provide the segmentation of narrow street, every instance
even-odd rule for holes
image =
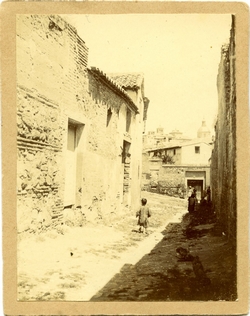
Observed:
[[[58,232],[49,231],[40,235],[30,234],[19,237],[18,248],[18,299],[23,300],[77,300],[81,301],[88,300],[94,295],[126,264],[134,264],[153,248],[163,237],[161,232],[168,223],[180,221],[182,216],[186,211],[186,201],[179,199],[143,192],[142,197],[146,197],[153,214],[150,219],[149,236],[137,233],[137,220],[135,216],[136,211],[125,210],[124,213],[118,214],[111,213],[109,218],[102,219],[94,223],[88,223],[82,227],[71,227],[65,226]]]
[[[158,244],[147,253],[135,264],[125,264],[119,273],[115,275],[109,283],[94,296],[92,297],[91,301],[181,301],[236,300],[236,290],[235,271],[233,262],[234,258],[233,251],[223,235],[218,235],[213,224],[196,225],[191,230],[189,214],[187,214],[181,223],[170,223],[162,232],[162,237]],[[179,258],[175,249],[182,248],[188,250],[189,254],[186,258]]]
[[[8,78],[3,83],[2,155],[3,301],[4,315],[69,314],[143,314],[148,307],[150,314],[243,314],[247,312],[248,278],[248,199],[245,195],[249,188],[247,181],[248,159],[246,149],[249,142],[247,90],[247,54],[248,8],[241,5],[225,5],[219,10],[210,9],[210,5],[178,3],[177,10],[164,1],[153,4],[141,3],[112,3],[112,11],[107,5],[87,3],[71,11],[68,5],[61,10],[27,10],[22,5],[14,10],[6,1],[3,17],[3,34],[3,62],[3,78]]]
[[[114,301],[156,300],[227,299],[231,299],[232,270],[230,250],[223,235],[218,237],[205,234],[214,224],[197,226],[198,235],[194,236],[184,235],[190,222],[186,209],[187,200],[142,191],[142,196],[147,198],[152,214],[150,220],[149,235],[144,235],[137,232],[135,211],[127,211],[122,214],[111,214],[109,219],[101,220],[97,223],[88,223],[83,227],[64,227],[59,233],[50,231],[39,235],[31,235],[20,237],[18,245],[18,300],[27,300]],[[193,271],[192,262],[179,260],[176,255],[176,247],[188,248],[192,255],[199,256],[206,270],[207,276],[211,281],[209,285],[200,283]]]

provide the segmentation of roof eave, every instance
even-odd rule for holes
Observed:
[[[139,114],[139,110],[138,108],[130,97],[125,90],[121,86],[117,84],[102,71],[99,69],[95,67],[90,67],[92,68],[87,68],[89,72],[94,74],[98,76],[98,78],[112,90],[126,101],[127,101],[130,108],[132,110],[137,114]]]
[[[152,149],[148,149],[147,152],[151,152],[161,150],[171,149],[176,148],[180,148],[183,146],[172,146],[170,147],[161,147]]]

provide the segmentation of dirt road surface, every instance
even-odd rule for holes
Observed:
[[[141,197],[146,197],[152,213],[150,220],[149,235],[144,235],[137,232],[135,210],[125,210],[119,214],[113,214],[97,223],[88,223],[82,227],[64,227],[61,234],[54,231],[49,231],[38,235],[34,234],[22,235],[18,237],[18,297],[19,301],[34,300],[46,300],[88,301],[114,277],[126,264],[135,265],[144,255],[149,253],[165,236],[161,233],[169,223],[180,222],[182,217],[187,211],[187,200],[160,195],[147,192],[143,192]]]
[[[88,223],[82,227],[64,227],[61,235],[52,230],[38,235],[32,234],[19,236],[18,249],[18,299],[22,301],[36,300],[51,301],[49,300],[84,301],[201,301],[217,300],[232,301],[237,300],[236,275],[236,251],[232,246],[216,221],[216,217],[211,207],[204,210],[199,207],[193,215],[187,213],[187,200],[165,196],[147,192],[143,192],[142,196],[148,199],[152,213],[148,235],[140,234],[136,225],[137,221],[135,216],[136,210],[125,209],[119,214],[112,214],[93,223]]]

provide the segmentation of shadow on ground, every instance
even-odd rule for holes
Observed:
[[[170,223],[162,233],[163,238],[150,252],[142,257],[135,265],[129,264],[125,264],[122,268],[97,294],[92,297],[91,301],[206,301],[211,300],[216,301],[220,300],[233,301],[237,299],[236,288],[236,251],[231,246],[227,240],[227,238],[216,223],[214,215],[209,207],[204,210],[199,210],[192,215],[186,214],[183,218],[181,223]]]

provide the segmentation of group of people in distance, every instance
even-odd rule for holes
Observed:
[[[141,198],[141,205],[140,209],[136,212],[136,217],[138,217],[138,221],[137,224],[139,228],[138,232],[148,234],[147,230],[149,222],[148,223],[148,218],[151,217],[151,212],[149,208],[146,204],[147,204],[147,199],[143,198],[142,200]],[[196,189],[189,186],[188,195],[188,212],[191,213],[195,212],[198,204],[198,201],[196,195]],[[211,194],[210,185],[209,187],[208,185],[207,190],[204,190],[201,201],[201,205],[205,203],[206,204],[210,204],[211,198]]]
[[[197,204],[198,206],[198,201],[196,195],[196,189],[189,186],[188,197],[188,212],[191,213],[195,212],[196,210]],[[207,188],[207,190],[204,190],[203,193],[201,201],[201,205],[208,204],[210,204],[211,200],[211,190],[209,185]]]

